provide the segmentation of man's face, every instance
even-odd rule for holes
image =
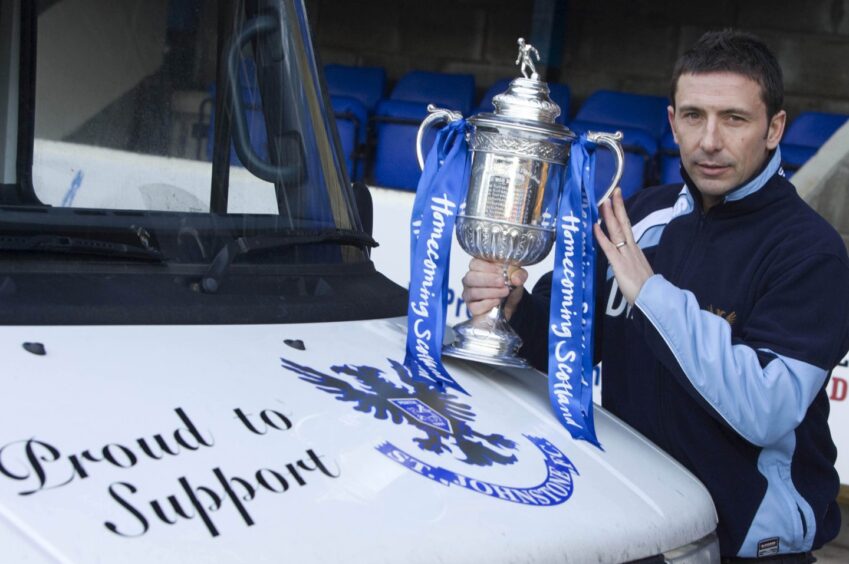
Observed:
[[[733,72],[713,72],[700,74],[683,74],[679,77],[673,106],[668,107],[668,115],[675,139],[679,146],[683,166],[700,191],[706,208],[720,202],[727,193],[750,179],[763,164],[769,152],[778,145],[785,125],[786,113],[781,111],[768,121],[766,106],[762,99],[760,84],[747,77]]]

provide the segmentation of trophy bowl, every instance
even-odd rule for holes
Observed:
[[[561,109],[550,99],[548,86],[533,73],[513,80],[507,90],[493,99],[495,112],[476,115],[467,120],[467,135],[471,171],[465,202],[461,205],[456,219],[455,233],[461,247],[471,256],[501,264],[505,285],[510,286],[508,271],[510,266],[528,266],[541,261],[548,255],[556,239],[557,213],[561,187],[564,183],[572,143],[578,138],[567,127],[554,122]],[[504,366],[526,367],[528,362],[517,354],[523,342],[503,316],[503,302],[488,313],[474,317],[454,327],[455,341],[441,351],[445,355]],[[601,200],[607,198],[621,178],[624,156],[620,143],[621,133],[588,132],[589,140],[612,149],[617,162],[616,174]],[[462,119],[459,113],[429,106],[429,114],[420,126],[417,138],[417,153],[420,166],[424,167],[421,146],[424,132],[434,122]],[[521,57],[520,61],[533,72],[533,65]]]
[[[555,240],[554,212],[556,208],[560,176],[568,159],[569,145],[566,138],[558,139],[525,132],[520,136],[516,130],[477,122],[470,135],[471,165],[470,183],[465,204],[456,219],[455,232],[461,248],[473,257],[502,264],[505,284],[509,286],[508,267],[534,265],[547,256]],[[442,352],[446,355],[506,366],[526,366],[527,362],[516,354],[522,343],[503,315],[502,307],[498,306],[485,315],[475,317],[454,327],[455,341]]]

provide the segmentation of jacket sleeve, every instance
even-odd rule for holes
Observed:
[[[812,255],[776,276],[757,300],[737,338],[732,337],[731,327],[725,319],[701,309],[692,293],[674,286],[659,275],[652,276],[641,289],[632,312],[634,321],[656,355],[684,386],[714,415],[751,443],[761,446],[772,444],[799,425],[816,395],[823,387],[832,368],[846,352],[849,332],[849,267],[834,255]]]

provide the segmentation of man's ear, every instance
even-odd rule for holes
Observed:
[[[769,150],[773,150],[779,143],[783,135],[786,123],[786,112],[783,109],[773,116],[769,123],[766,138],[766,145]]]
[[[674,120],[675,114],[675,108],[670,104],[667,108],[667,115],[670,127],[672,131],[675,142],[678,144],[678,140],[677,133],[675,129],[675,124]]]

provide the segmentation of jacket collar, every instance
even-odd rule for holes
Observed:
[[[718,205],[739,202],[749,199],[758,199],[752,197],[768,184],[771,179],[777,175],[783,178],[784,172],[781,166],[781,155],[780,148],[776,147],[760,169],[746,182],[728,192]],[[676,207],[681,210],[677,215],[687,213],[695,208],[702,209],[701,198],[694,198],[692,187],[698,190],[694,183],[682,166],[681,173],[684,184],[680,192]]]

